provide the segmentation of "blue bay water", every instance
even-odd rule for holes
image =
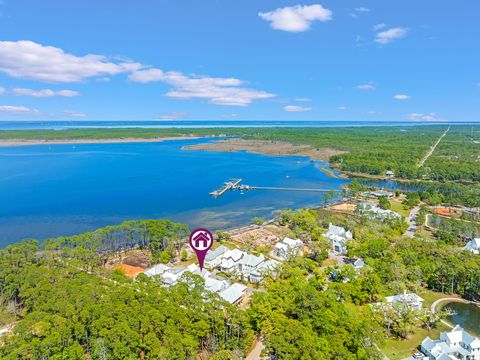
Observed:
[[[182,146],[205,142],[204,138],[153,143],[143,143],[44,145],[0,148],[0,246],[26,238],[44,238],[75,234],[118,223],[128,219],[151,219],[164,218],[186,223],[191,227],[201,226],[213,229],[224,229],[248,223],[252,217],[259,216],[269,218],[274,210],[319,205],[322,193],[286,192],[259,190],[246,193],[228,192],[222,197],[214,199],[208,193],[233,176],[242,178],[246,184],[260,186],[340,189],[345,180],[331,178],[319,169],[324,163],[310,161],[303,157],[276,157],[244,153],[223,153],[182,150]]]

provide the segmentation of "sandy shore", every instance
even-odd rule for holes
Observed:
[[[39,139],[23,140],[18,140],[14,139],[8,140],[0,140],[0,146],[18,146],[41,145],[68,144],[97,144],[120,143],[140,143],[159,142],[171,140],[190,140],[202,138],[203,137],[185,136],[173,136],[171,137],[145,138],[128,138],[94,139],[67,139],[43,140]]]
[[[215,142],[189,146],[185,146],[184,149],[189,150],[204,150],[222,152],[233,152],[246,151],[251,153],[268,155],[273,156],[305,156],[315,160],[319,160],[327,162],[332,155],[340,154],[345,152],[331,148],[326,148],[314,149],[307,145],[295,145],[290,143],[261,140],[250,140],[234,138],[216,141]]]

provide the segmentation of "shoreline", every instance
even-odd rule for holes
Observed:
[[[249,153],[271,156],[292,156],[307,157],[312,160],[319,160],[328,164],[331,156],[347,152],[341,150],[327,147],[323,148],[315,149],[308,145],[299,145],[281,141],[255,140],[239,138],[230,138],[201,144],[184,146],[182,149],[192,151],[196,151],[200,150],[218,152],[240,152],[245,151]]]
[[[167,137],[145,138],[136,138],[132,137],[124,138],[115,138],[93,139],[69,139],[47,140],[36,139],[26,140],[17,139],[5,140],[0,140],[0,147],[21,146],[48,145],[77,144],[103,144],[126,143],[151,143],[176,140],[192,140],[206,138],[205,136],[165,136]]]

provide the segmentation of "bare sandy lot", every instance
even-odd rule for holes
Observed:
[[[186,136],[179,136],[173,137],[146,138],[123,138],[101,139],[69,139],[47,140],[14,140],[16,139],[8,140],[0,140],[0,146],[18,146],[41,145],[68,144],[88,144],[121,143],[136,143],[159,142],[170,140],[184,140],[197,139],[202,137]]]
[[[204,150],[222,152],[233,152],[246,151],[251,153],[275,156],[305,156],[315,160],[319,160],[327,162],[332,155],[340,154],[345,152],[332,148],[326,148],[314,149],[307,145],[296,145],[284,142],[280,142],[261,140],[228,139],[208,143],[189,146],[185,146],[184,149],[189,150]]]

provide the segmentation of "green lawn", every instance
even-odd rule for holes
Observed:
[[[407,217],[409,214],[409,210],[404,208],[404,206],[400,201],[393,199],[394,200],[390,200],[391,207],[391,211],[392,210],[398,213],[404,217]]]
[[[438,338],[441,331],[446,331],[450,329],[445,325],[439,322],[437,328],[429,330],[425,329],[417,329],[414,334],[411,334],[409,338],[404,340],[402,339],[387,339],[381,349],[391,360],[400,360],[412,355],[416,351],[418,351],[418,347],[424,339],[428,336],[433,339]]]
[[[424,305],[426,308],[430,307],[432,303],[441,298],[452,297],[455,295],[451,295],[426,289],[421,290],[416,293],[423,298],[425,300]]]
[[[439,321],[437,328],[429,330],[425,329],[417,329],[413,335],[412,333],[408,339],[387,339],[381,349],[391,360],[402,359],[412,355],[423,340],[428,336],[433,339],[438,338],[441,331],[446,331],[451,329]],[[449,297],[449,295],[425,289],[422,289],[416,292],[420,296],[425,300],[424,305],[425,308],[429,308],[433,302],[441,298]]]

